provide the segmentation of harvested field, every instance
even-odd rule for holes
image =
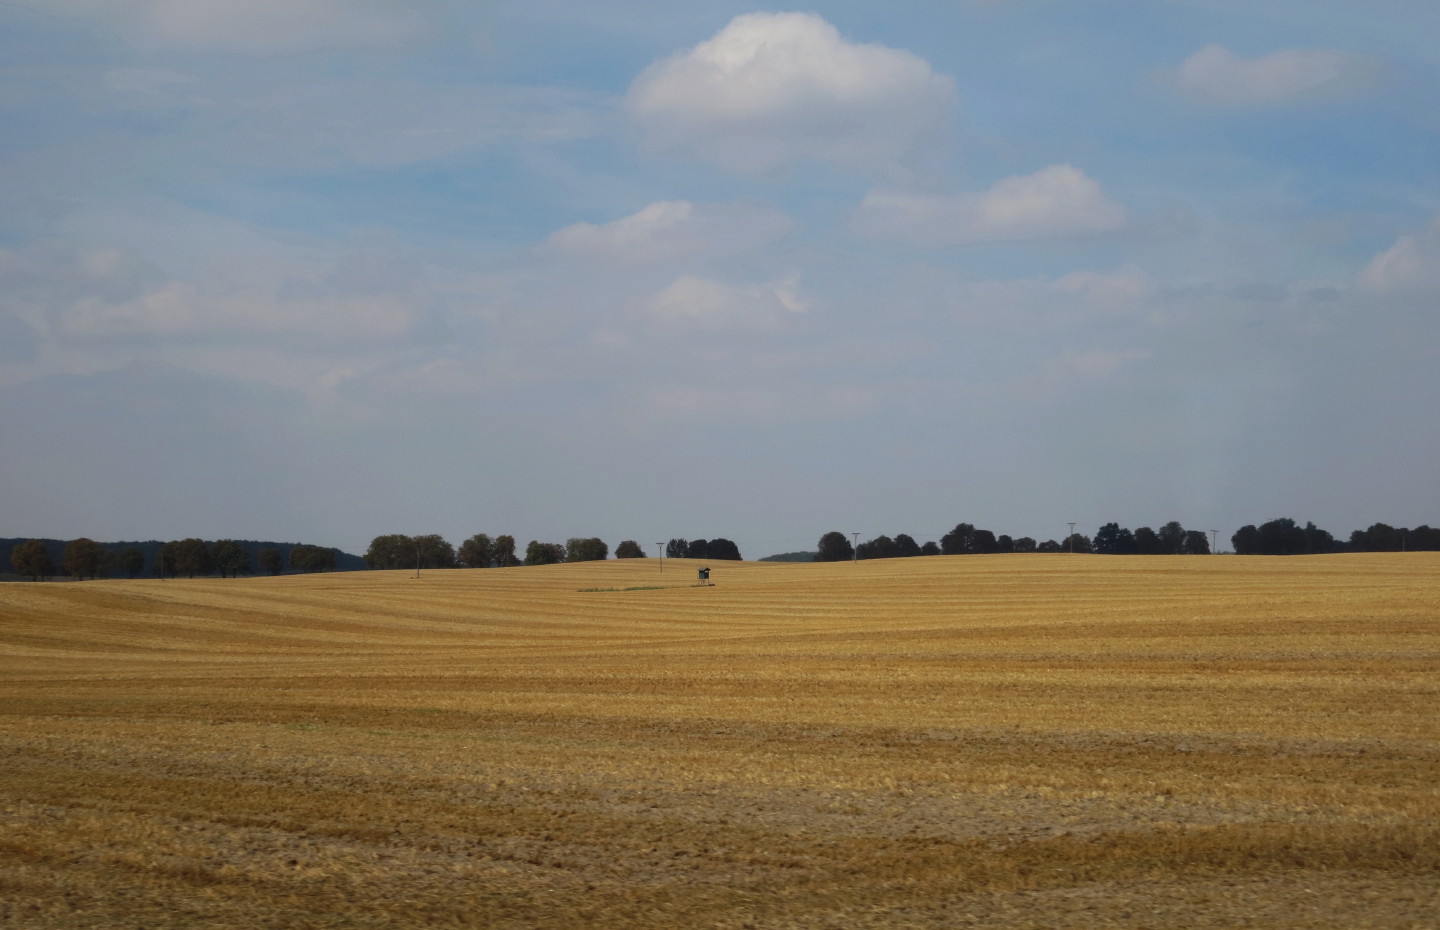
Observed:
[[[692,587],[694,564],[650,559],[498,570],[0,586],[0,924],[8,928],[771,927],[858,928],[1436,928],[1440,911],[1440,554],[1419,553],[1281,558],[1029,556],[936,557],[828,565],[714,563],[713,587]]]

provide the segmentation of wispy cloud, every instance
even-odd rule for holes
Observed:
[[[1127,223],[1127,210],[1104,193],[1098,183],[1070,164],[1053,165],[1033,174],[1005,178],[983,192],[950,195],[879,190],[868,193],[852,221],[857,233],[928,246],[958,246],[981,242],[1030,240],[1094,235],[1123,229]]]
[[[1222,105],[1254,105],[1280,103],[1350,86],[1365,71],[1365,61],[1344,52],[1322,49],[1290,49],[1277,51],[1252,59],[1241,58],[1222,46],[1211,44],[1197,51],[1180,66],[1175,75],[1179,88],[1190,97],[1208,103]]]

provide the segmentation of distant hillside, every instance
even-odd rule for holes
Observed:
[[[145,558],[145,567],[141,577],[154,577],[155,555],[163,541],[156,540],[143,541],[96,542],[116,558],[129,547],[136,547]],[[288,570],[291,550],[303,543],[242,540],[234,540],[246,552],[253,573],[259,574],[258,553],[264,549],[273,548],[279,552]],[[0,579],[16,580],[10,561],[11,552],[15,546],[28,541],[31,537],[18,538],[0,538]],[[354,571],[368,568],[361,557],[335,549],[328,549],[335,554],[335,571]],[[65,576],[62,569],[64,549],[71,540],[41,539],[56,569],[57,576]],[[124,577],[118,569],[111,572],[111,577]],[[207,546],[213,546],[215,540],[205,540]]]
[[[761,558],[759,561],[772,562],[814,562],[817,552],[790,552],[788,553],[776,554]]]

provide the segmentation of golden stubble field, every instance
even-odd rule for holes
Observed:
[[[924,558],[832,565],[714,563],[714,587],[692,587],[694,563],[653,559],[502,570],[0,585],[0,926],[18,928],[742,927],[913,928],[1433,928],[1440,925],[1440,554],[1289,558],[1018,556]]]

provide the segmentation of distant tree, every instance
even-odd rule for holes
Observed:
[[[237,577],[243,572],[248,574],[251,570],[249,562],[249,556],[241,546],[233,540],[225,539],[216,542],[211,550],[211,562],[223,577]]]
[[[516,545],[513,535],[498,535],[494,541],[494,560],[497,567],[514,567],[519,565],[520,561],[516,554]]]
[[[532,540],[527,546],[524,564],[530,566],[553,564],[563,562],[565,558],[565,547],[559,544],[544,543]]]
[[[458,551],[458,557],[460,562],[471,568],[488,568],[494,560],[494,543],[487,534],[479,533],[469,538],[462,543]]]
[[[727,538],[716,538],[709,541],[709,559],[717,561],[742,561],[742,557],[737,544]]]
[[[897,557],[916,557],[921,555],[921,548],[911,535],[900,533],[894,539]]]
[[[1210,555],[1211,551],[1208,536],[1205,532],[1198,530],[1188,530],[1183,538],[1181,550],[1183,554],[1192,555]]]
[[[1033,553],[1037,551],[1037,546],[1036,541],[1032,538],[1027,536],[1023,536],[1014,540],[1014,552],[1019,553]]]
[[[1090,554],[1094,552],[1093,545],[1090,539],[1083,534],[1077,532],[1067,537],[1059,546],[1059,551],[1077,554]]]
[[[760,558],[759,561],[764,562],[773,562],[806,563],[815,561],[816,552],[800,551],[772,555]]]
[[[1137,554],[1146,555],[1157,555],[1162,553],[1162,543],[1157,533],[1151,528],[1142,526],[1134,531],[1134,540]]]
[[[118,563],[120,570],[124,572],[128,578],[133,579],[137,578],[143,573],[145,564],[144,555],[138,547],[129,546],[119,556]]]
[[[82,537],[67,543],[62,558],[62,565],[65,573],[77,579],[97,578],[100,573],[104,551],[100,546],[91,539]]]
[[[1104,525],[1098,530],[1094,538],[1094,547],[1096,554],[1119,555],[1134,554],[1136,550],[1135,536],[1128,529],[1122,528],[1116,523],[1112,522]]]
[[[290,566],[293,570],[306,573],[333,571],[336,565],[334,549],[308,545],[296,545],[290,550],[289,557]],[[396,569],[403,566],[396,564]]]
[[[859,560],[882,559],[898,557],[899,551],[895,541],[887,535],[883,535],[859,544],[855,549],[855,558]]]
[[[153,568],[157,578],[174,577],[176,573],[176,544],[172,542],[167,542],[159,545],[156,551],[155,562]]]
[[[375,536],[363,558],[368,568],[382,570],[395,570],[416,565],[416,543],[411,537],[401,534]]]
[[[925,556],[935,556],[941,554],[941,550],[938,544],[933,541],[928,541],[920,547],[920,555]]]
[[[1183,552],[1185,533],[1183,526],[1177,521],[1170,521],[1160,528],[1157,534],[1160,543],[1161,555],[1177,555]]]
[[[56,572],[53,562],[43,543],[38,540],[30,540],[13,546],[11,553],[11,564],[17,574],[30,577],[32,581],[41,581],[50,578]]]
[[[1047,540],[1038,544],[1035,551],[1042,553],[1058,553],[1064,551],[1061,545],[1054,540]]]
[[[259,569],[273,576],[277,576],[284,571],[284,561],[278,548],[269,547],[260,550],[257,557]]]
[[[607,544],[597,537],[588,538],[571,538],[567,540],[565,562],[602,561],[608,559],[609,551]]]
[[[665,558],[685,558],[688,547],[688,541],[682,538],[672,538],[667,543],[665,549]]]
[[[1260,547],[1260,554],[1271,555],[1287,555],[1304,554],[1306,550],[1306,542],[1304,530],[1298,526],[1294,520],[1289,518],[1281,518],[1264,523],[1259,527]]]
[[[1011,554],[1015,552],[1015,542],[1013,538],[1005,534],[1000,534],[996,540],[996,552],[1004,554]]]
[[[619,559],[646,558],[644,551],[638,542],[631,540],[624,540],[617,545],[615,552],[615,558]]]
[[[1242,527],[1232,535],[1231,539],[1233,551],[1239,555],[1257,555],[1261,553],[1261,537],[1258,529],[1253,523]]]
[[[849,561],[856,556],[851,542],[844,534],[837,531],[833,531],[824,534],[818,541],[815,562],[828,562]]]
[[[1408,551],[1435,551],[1440,550],[1440,529],[1430,527],[1423,524],[1408,532],[1403,539],[1405,547]]]
[[[975,554],[992,554],[999,551],[998,540],[993,532],[985,529],[976,529],[970,538],[970,551]]]
[[[210,574],[213,570],[210,552],[204,542],[197,538],[187,538],[172,543],[174,555],[174,573],[191,578]]]
[[[1350,537],[1350,548],[1355,551],[1386,552],[1401,551],[1402,545],[1408,549],[1408,531],[1402,531],[1383,523],[1374,523],[1366,531],[1354,530]]]
[[[418,550],[421,567],[435,569],[447,569],[456,567],[457,563],[456,555],[453,546],[436,533],[414,537],[414,542]]]
[[[947,555],[969,554],[973,552],[973,538],[975,531],[975,527],[967,523],[960,523],[950,532],[941,537],[940,544],[941,553]]]
[[[1312,522],[1308,522],[1303,530],[1305,539],[1306,553],[1319,554],[1335,551],[1336,542],[1333,536],[1328,531],[1318,528]]]
[[[710,559],[709,542],[705,539],[690,540],[685,549],[684,557],[692,559]]]

